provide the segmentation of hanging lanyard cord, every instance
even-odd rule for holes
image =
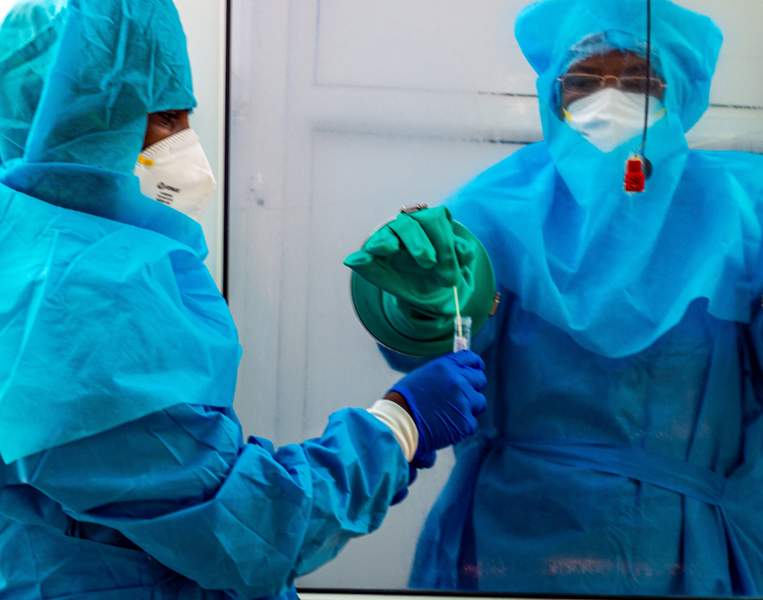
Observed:
[[[650,102],[652,83],[652,75],[651,62],[652,52],[651,48],[652,26],[652,0],[646,0],[647,26],[646,58],[647,62],[647,84],[645,104],[644,126],[643,131],[641,149],[641,156],[645,158],[649,122],[650,106]]]

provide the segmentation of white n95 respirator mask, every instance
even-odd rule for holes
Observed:
[[[623,92],[614,88],[606,88],[594,94],[573,102],[564,111],[565,120],[570,127],[582,135],[602,152],[608,153],[642,133],[645,119],[645,98],[643,94]],[[650,97],[648,125],[650,127],[666,115],[666,110],[658,99]]]
[[[134,172],[140,181],[141,193],[171,207],[198,221],[201,219],[215,189],[216,183],[211,167],[202,147],[198,135],[191,129],[186,129],[144,149],[139,156]]]

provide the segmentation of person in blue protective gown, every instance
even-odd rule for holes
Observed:
[[[206,250],[200,226],[194,219],[211,184],[211,171],[195,134],[188,128],[187,112],[195,106],[185,39],[176,10],[170,0],[24,0],[0,28],[0,134],[2,153],[0,186],[0,596],[5,599],[76,598],[91,599],[295,598],[293,580],[332,559],[350,539],[379,527],[390,505],[403,498],[416,468],[432,464],[434,452],[477,431],[476,415],[485,409],[483,362],[473,353],[450,355],[406,376],[386,398],[367,410],[348,409],[334,413],[320,438],[278,448],[261,438],[244,439],[232,405],[240,348],[231,315],[203,263]]]
[[[665,0],[652,0],[652,60],[646,61],[646,3],[642,0],[545,0],[528,5],[515,22],[519,45],[536,72],[544,141],[527,146],[483,173],[445,202],[453,217],[477,236],[489,251],[503,300],[497,314],[479,331],[475,344],[488,366],[488,407],[478,435],[457,447],[455,469],[423,526],[411,575],[412,587],[522,593],[740,595],[763,595],[763,337],[761,240],[763,204],[763,157],[744,153],[688,150],[686,134],[708,107],[710,86],[723,36],[711,20]],[[647,157],[654,167],[643,194],[626,194],[623,184],[626,160],[640,148],[646,113],[648,117]],[[361,275],[382,258],[375,244],[346,262]],[[405,356],[389,355],[391,363],[405,368]],[[409,270],[421,282],[424,271]],[[399,240],[401,255],[408,240]]]

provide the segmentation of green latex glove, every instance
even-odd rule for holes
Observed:
[[[429,326],[438,329],[445,327],[452,328],[452,318],[455,314],[454,285],[458,290],[461,304],[465,305],[474,287],[473,268],[476,252],[475,241],[457,234],[451,214],[446,207],[437,207],[408,214],[403,213],[370,236],[362,249],[346,257],[344,264],[367,281],[387,292],[396,299],[401,313],[408,319],[429,321]]]

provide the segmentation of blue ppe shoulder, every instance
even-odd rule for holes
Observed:
[[[3,249],[0,270],[3,287],[0,314],[0,455],[7,462],[104,431],[174,405],[230,406],[234,393],[240,349],[233,319],[202,259],[189,245],[156,232],[52,205],[0,184],[0,241]]]

